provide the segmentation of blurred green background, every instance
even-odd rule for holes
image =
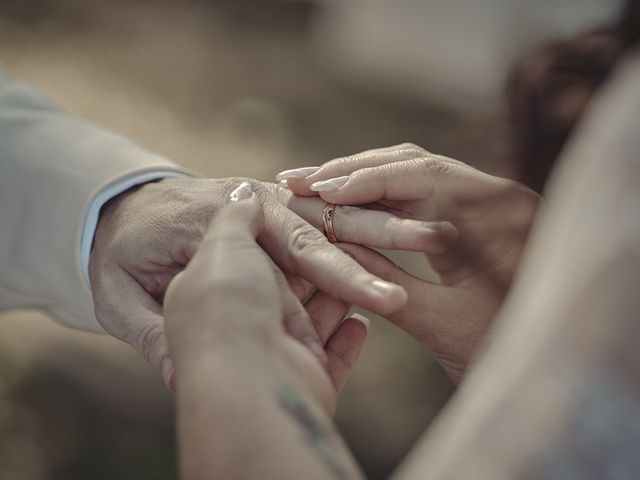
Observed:
[[[253,0],[204,1],[44,0],[1,0],[0,5],[0,61],[12,76],[29,82],[69,110],[115,129],[199,172],[213,177],[246,176],[269,180],[281,169],[318,164],[337,156],[375,147],[410,141],[495,173],[508,175],[504,120],[500,103],[484,109],[448,109],[446,103],[406,97],[367,83],[367,78],[353,81],[330,67],[333,54],[318,22],[324,6],[309,2]],[[69,331],[36,312],[18,312],[0,316],[0,478],[4,480],[174,479],[176,472],[172,398],[163,387],[160,377],[130,348],[109,337]],[[452,387],[432,358],[408,337],[380,319],[375,319],[367,346],[338,406],[337,425],[370,478],[386,478],[451,395]],[[414,272],[427,272],[419,256],[407,255],[395,258]],[[419,48],[411,54],[419,61]]]

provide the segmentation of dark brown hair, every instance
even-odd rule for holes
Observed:
[[[574,38],[551,42],[534,49],[515,68],[508,85],[510,105],[512,152],[516,164],[518,179],[540,193],[564,145],[591,99],[606,80],[623,54],[638,43],[640,36],[640,0],[630,0],[625,3],[621,16],[609,26],[582,34]]]

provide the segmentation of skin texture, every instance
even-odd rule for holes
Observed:
[[[366,335],[366,320],[352,318],[339,323],[346,311],[330,294],[324,299],[311,298],[307,304],[325,353],[325,369],[319,359],[285,333],[286,310],[275,271],[260,241],[269,225],[265,202],[245,184],[230,192],[230,204],[217,215],[185,271],[174,277],[164,299],[168,341],[177,371],[178,423],[182,476],[187,479],[222,478],[361,478],[361,474],[330,421],[337,395],[354,364]],[[374,227],[403,225],[399,218],[419,223],[432,232],[418,243],[442,279],[440,284],[431,284],[408,275],[376,252],[358,245],[346,244],[339,246],[365,267],[380,276],[404,285],[410,295],[409,305],[388,317],[431,349],[456,382],[463,376],[471,357],[484,335],[513,278],[537,204],[537,197],[516,183],[486,175],[458,162],[429,154],[413,146],[401,146],[330,162],[307,177],[294,177],[287,182],[292,191],[308,196],[299,201],[326,201],[349,205],[349,216],[358,204],[374,213],[394,214]],[[340,237],[346,215],[336,215],[336,234]],[[288,203],[304,216],[304,208]]]
[[[189,263],[210,223],[222,206],[228,193],[246,181],[264,206],[265,226],[256,240],[271,258],[270,263],[279,287],[278,291],[285,311],[284,322],[289,333],[311,349],[324,362],[319,333],[335,329],[335,324],[320,325],[314,318],[317,313],[338,306],[345,314],[351,304],[357,304],[382,315],[390,314],[402,308],[407,297],[403,288],[381,280],[369,272],[343,251],[328,242],[319,230],[324,202],[317,198],[296,198],[288,188],[241,178],[223,179],[166,179],[133,189],[115,198],[103,208],[94,241],[89,268],[97,319],[108,333],[130,344],[161,371],[166,384],[172,389],[174,367],[168,353],[162,306],[167,285]],[[342,239],[374,247],[416,249],[424,242],[435,241],[438,235],[423,222],[397,218],[388,213],[353,208],[340,213],[341,225],[336,232]],[[386,235],[380,235],[378,225],[393,224]],[[300,304],[314,292],[305,308]]]
[[[461,162],[431,153],[413,144],[402,145],[368,151],[329,162],[305,177],[296,176],[285,178],[294,193],[304,196],[319,195],[323,200],[340,205],[363,205],[388,210],[403,218],[432,222],[432,228],[440,232],[440,236],[430,238],[423,246],[427,259],[440,278],[440,284],[428,283],[409,275],[376,252],[353,246],[344,246],[345,250],[370,271],[390,281],[404,286],[409,295],[409,302],[402,310],[388,316],[390,320],[413,336],[433,352],[454,382],[459,382],[504,299],[515,273],[539,203],[539,195],[516,182],[482,173]]]
[[[284,308],[277,281],[267,256],[255,240],[266,228],[260,200],[249,191],[227,207],[216,217],[189,266],[172,281],[165,298],[165,309],[168,340],[177,371],[178,428],[182,478],[191,480],[217,478],[361,478],[361,474],[331,422],[336,397],[355,361],[366,337],[368,321],[362,317],[353,317],[341,322],[345,311],[336,305],[316,315],[322,324],[339,324],[334,332],[322,331],[319,336],[327,357],[326,370],[311,352],[287,335],[283,327]]]

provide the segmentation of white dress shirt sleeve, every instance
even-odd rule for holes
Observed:
[[[80,247],[80,257],[83,276],[88,285],[90,286],[89,268],[89,259],[101,209],[107,202],[118,195],[135,186],[162,179],[189,176],[184,173],[160,170],[156,171],[147,172],[126,177],[107,187],[96,195],[88,209],[83,228]]]

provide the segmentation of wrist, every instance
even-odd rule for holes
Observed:
[[[108,205],[119,199],[126,197],[138,187],[148,183],[161,181],[172,178],[181,177],[188,177],[188,173],[168,170],[156,170],[154,171],[145,171],[132,174],[121,179],[105,187],[98,193],[94,197],[86,213],[83,226],[80,247],[80,259],[82,272],[86,282],[90,285],[89,266],[93,244],[97,236],[97,231],[103,221],[104,216]]]
[[[169,330],[169,341],[178,376],[195,374],[197,376],[203,372],[218,372],[224,375],[227,365],[232,365],[235,372],[246,372],[251,375],[263,376],[263,371],[273,371],[275,366],[278,362],[281,350],[278,339],[266,332],[260,333],[246,329],[231,328],[223,327],[212,329],[192,328],[181,325]]]

